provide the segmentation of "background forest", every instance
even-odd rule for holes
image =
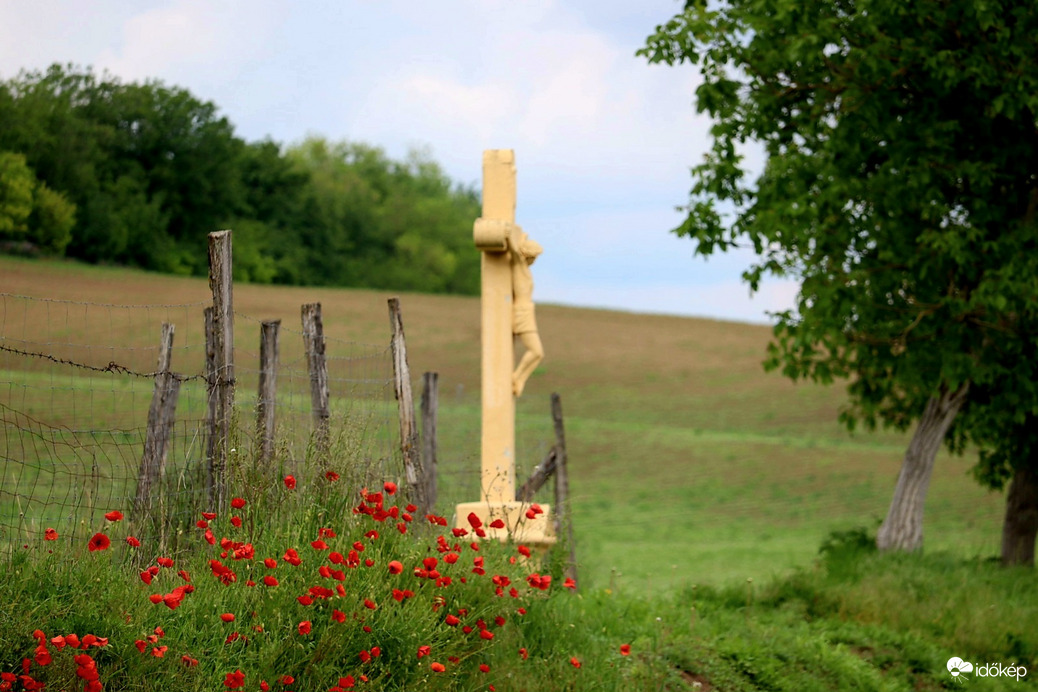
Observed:
[[[0,242],[7,253],[63,255],[95,263],[120,264],[170,273],[204,275],[206,233],[228,227],[235,231],[235,280],[263,283],[329,285],[470,294],[478,293],[479,253],[467,252],[472,220],[479,215],[479,195],[474,188],[453,183],[426,153],[413,150],[404,161],[392,161],[381,148],[354,142],[331,142],[316,135],[287,147],[273,141],[245,142],[213,103],[199,101],[186,90],[156,81],[124,83],[109,75],[96,76],[90,68],[54,65],[44,72],[24,72],[0,84]]]

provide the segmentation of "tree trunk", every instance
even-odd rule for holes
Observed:
[[[949,391],[946,385],[942,385],[939,395],[931,397],[927,403],[905,455],[895,491],[888,514],[877,534],[877,545],[880,550],[896,550],[911,551],[921,549],[923,541],[923,520],[924,506],[930,478],[936,455],[952,422],[967,399],[968,381],[954,391]]]
[[[1038,536],[1038,471],[1027,468],[1015,469],[1008,491],[1002,537],[1002,564],[1009,566],[1013,565],[1034,566],[1036,536]]]

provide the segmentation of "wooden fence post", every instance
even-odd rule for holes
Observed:
[[[430,511],[424,488],[420,480],[424,478],[420,467],[420,463],[413,397],[399,299],[394,297],[388,300],[389,312],[392,333],[391,346],[393,363],[395,396],[398,401],[400,432],[400,442],[407,486],[413,502],[420,507],[421,513]]]
[[[257,414],[257,437],[259,444],[259,459],[261,464],[268,464],[273,459],[275,436],[276,383],[279,354],[279,336],[280,320],[261,322],[260,366]]]
[[[206,482],[207,496],[212,507],[212,500],[215,496],[215,476],[214,471],[218,440],[218,427],[216,423],[218,412],[216,385],[216,365],[215,338],[213,315],[215,309],[211,306],[204,308],[205,346],[206,357],[204,374],[207,387],[206,432],[205,442],[206,446],[207,473]]]
[[[233,353],[232,239],[231,230],[209,233],[209,281],[213,299],[212,325],[214,364],[213,376],[210,382],[211,396],[215,397],[215,412],[210,433],[215,437],[209,462],[209,501],[218,512],[224,510],[227,502],[226,471],[231,440],[235,381]]]
[[[556,535],[560,537],[565,530],[565,540],[568,547],[569,557],[565,572],[565,576],[577,581],[577,574],[572,522],[570,514],[567,463],[567,456],[560,396],[556,393],[551,394],[551,408],[556,440],[555,447],[555,511],[554,516]]]
[[[437,482],[437,429],[438,407],[438,372],[424,372],[423,377],[423,386],[421,398],[422,427],[421,432],[421,454],[420,467],[425,476],[425,496],[428,504],[425,511],[432,512],[437,500],[438,491]]]
[[[152,488],[162,483],[170,436],[174,423],[176,406],[179,394],[180,380],[170,371],[174,326],[170,323],[163,323],[152,401],[149,408],[145,443],[140,465],[133,511],[133,522],[138,523],[152,518]],[[163,517],[157,517],[157,524],[165,524]]]
[[[533,471],[527,480],[516,492],[516,500],[520,502],[532,502],[536,493],[548,480],[556,471],[557,452],[554,445],[548,452],[542,462]]]
[[[329,424],[330,413],[329,408],[329,391],[326,355],[326,349],[320,303],[303,304],[301,311],[302,329],[310,381],[311,403],[315,437],[316,450],[319,458],[323,460],[328,454],[330,441]]]

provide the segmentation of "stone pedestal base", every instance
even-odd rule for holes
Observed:
[[[543,552],[557,541],[549,505],[539,505],[543,511],[532,519],[527,517],[526,513],[531,507],[530,503],[514,502],[485,502],[478,502],[457,504],[455,526],[471,530],[471,525],[468,520],[469,513],[474,513],[482,522],[487,538],[520,543]],[[498,518],[504,521],[506,528],[492,529],[489,525]]]

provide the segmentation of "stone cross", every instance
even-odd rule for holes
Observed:
[[[471,528],[468,516],[473,513],[480,519],[488,536],[504,539],[509,537],[525,543],[545,546],[554,542],[547,505],[542,505],[543,513],[529,517],[529,507],[515,500],[515,395],[521,392],[526,377],[540,359],[540,342],[534,326],[532,336],[536,342],[532,359],[526,356],[518,369],[514,366],[514,277],[519,269],[528,277],[528,265],[540,251],[540,246],[530,240],[515,223],[516,193],[516,170],[513,150],[486,150],[483,155],[483,196],[482,217],[474,223],[474,243],[481,252],[481,400],[482,407],[481,452],[481,497],[479,501],[457,505],[457,527]],[[488,528],[496,518],[506,523],[502,529]],[[531,338],[528,333],[521,336],[529,354]],[[534,323],[530,304],[529,323]]]

